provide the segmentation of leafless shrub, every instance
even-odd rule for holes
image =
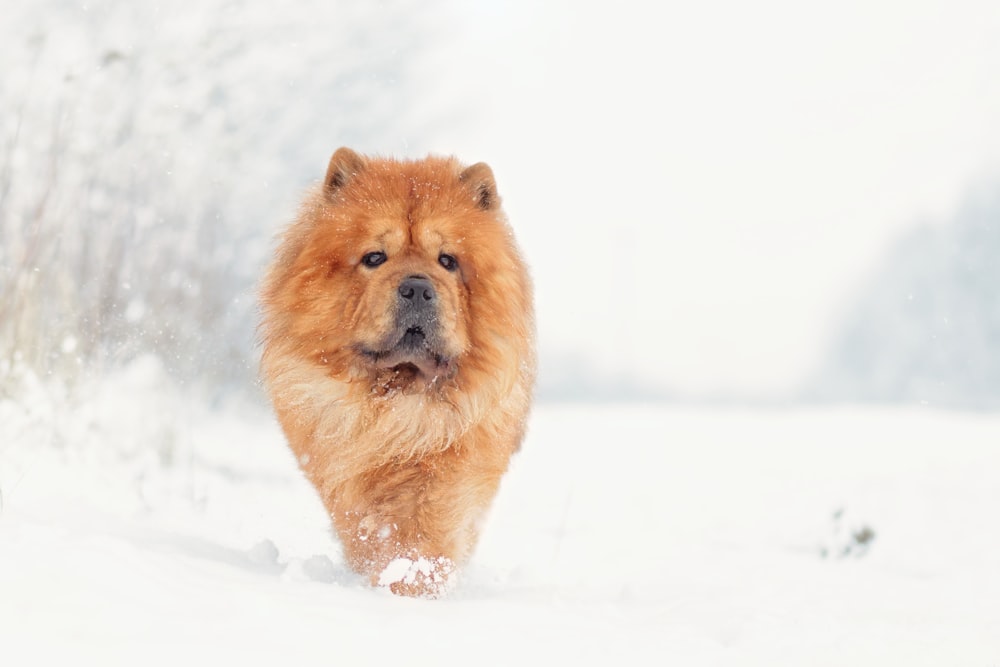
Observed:
[[[377,137],[407,133],[396,112],[410,96],[408,82],[416,44],[412,31],[434,19],[410,3],[327,3],[311,0],[275,14],[272,3],[211,1],[160,8],[148,3],[102,0],[81,6],[61,0],[15,3],[0,26],[0,55],[5,63],[20,63],[0,80],[0,99],[8,100],[0,130],[0,392],[11,392],[20,372],[30,372],[74,383],[79,374],[118,365],[144,353],[155,352],[178,379],[247,385],[253,375],[254,285],[275,228],[290,215],[299,190],[321,172],[329,151],[343,142],[378,147]]]

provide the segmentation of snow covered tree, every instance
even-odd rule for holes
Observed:
[[[0,96],[4,109],[0,124],[0,387],[22,369],[67,380],[150,352],[160,356],[178,379],[245,383],[253,374],[254,290],[275,230],[292,215],[302,187],[321,176],[331,150],[344,143],[371,150],[395,149],[421,122],[403,110],[414,107],[413,73],[424,37],[433,37],[433,15],[407,0],[372,3],[304,1],[277,9],[273,3],[238,0],[162,3],[97,0],[82,5],[64,0],[41,0],[7,6],[0,27]]]
[[[904,237],[892,248],[881,267],[869,278],[839,333],[826,367],[813,382],[810,394],[827,399],[878,401],[922,401],[931,405],[975,408],[1000,407],[1000,209],[1000,188],[992,187],[970,196],[949,225],[921,227]]]

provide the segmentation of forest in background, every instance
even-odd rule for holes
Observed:
[[[409,2],[330,6],[320,2],[300,3],[300,11],[274,14],[257,4],[215,0],[177,8],[104,0],[81,7],[62,0],[44,0],[10,7],[0,32],[0,59],[19,67],[6,67],[0,86],[6,109],[0,133],[0,390],[26,372],[72,384],[83,374],[101,374],[153,352],[180,383],[196,381],[214,390],[249,386],[254,376],[255,287],[280,224],[292,217],[301,190],[321,175],[330,152],[339,144],[378,145],[389,126],[400,132],[396,107],[413,103],[410,66],[418,60],[416,30],[427,31],[428,14]],[[298,40],[318,16],[326,18],[325,40]]]
[[[334,6],[311,0],[278,15],[257,3],[216,0],[174,9],[103,0],[82,8],[63,0],[15,4],[0,30],[0,57],[8,64],[0,88],[7,109],[0,126],[0,392],[13,394],[26,372],[72,388],[81,377],[98,377],[145,355],[156,355],[172,378],[218,394],[253,389],[256,373],[255,288],[277,231],[293,213],[300,191],[319,176],[332,149],[341,144],[425,152],[410,136],[432,136],[441,123],[462,122],[461,104],[450,119],[423,113],[421,64],[448,27],[435,12],[411,2]],[[1000,255],[1000,188],[990,182],[971,191],[953,217],[907,231],[860,283],[817,370],[779,400],[913,402],[980,409],[1000,404],[1000,278],[994,258]],[[627,368],[618,373],[596,368],[585,349],[546,348],[543,334],[539,396],[549,400],[756,400],[757,396],[689,396],[668,377],[644,377]],[[321,21],[324,31],[304,29]]]

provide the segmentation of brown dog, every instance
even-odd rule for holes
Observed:
[[[531,284],[501,208],[492,172],[484,162],[465,168],[454,159],[432,158],[417,161],[365,158],[343,147],[334,153],[323,184],[308,195],[296,220],[286,232],[264,282],[262,296],[263,376],[283,430],[306,475],[318,490],[342,542],[349,566],[397,594],[436,597],[445,590],[453,570],[468,558],[476,542],[479,525],[524,434],[535,370]]]

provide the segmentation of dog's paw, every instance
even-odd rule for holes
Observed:
[[[448,589],[455,567],[451,559],[442,556],[434,558],[417,557],[413,558],[399,557],[392,560],[378,576],[378,586],[387,587],[393,594],[411,597],[434,598],[441,597]]]

